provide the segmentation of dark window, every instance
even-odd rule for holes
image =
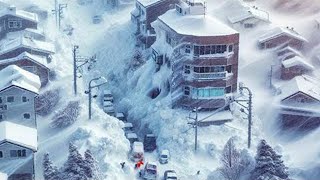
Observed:
[[[204,69],[206,69],[204,67],[200,67],[200,73],[204,73]]]
[[[211,46],[206,46],[205,49],[205,54],[210,54],[211,52]]]
[[[200,46],[200,55],[204,55],[205,52],[204,47],[205,46]]]
[[[4,119],[4,115],[2,114],[0,114],[0,121]]]
[[[190,45],[186,45],[185,53],[190,53],[191,51],[191,46]]]
[[[200,73],[200,67],[194,67],[194,72],[199,73]]]
[[[14,96],[10,96],[8,97],[7,98],[7,102],[14,102]]]
[[[205,67],[204,70],[205,73],[209,73],[210,71],[210,67]]]
[[[166,35],[166,42],[171,45],[171,39],[169,35],[167,33]]]
[[[17,156],[17,151],[15,150],[10,150],[10,157],[17,157],[18,155]]]
[[[26,157],[26,150],[10,150],[10,157]]]
[[[216,48],[216,53],[222,53],[222,46],[221,45],[217,45]]]
[[[228,65],[226,68],[226,71],[229,73],[233,72],[232,71],[232,65]]]
[[[30,119],[31,117],[32,116],[28,113],[24,113],[23,116],[25,119]]]
[[[186,95],[190,95],[190,87],[185,86],[187,87],[184,88],[184,94]]]
[[[232,52],[233,50],[233,45],[229,45],[229,52]]]
[[[2,98],[1,96],[0,99],[0,103],[3,103]]]
[[[194,46],[194,54],[195,56],[199,56],[199,52],[200,50],[199,46]]]
[[[226,93],[231,93],[232,89],[232,88],[233,87],[229,86],[225,89]]]
[[[226,45],[222,45],[222,53],[226,52],[227,50],[227,46]]]
[[[185,68],[184,73],[186,74],[190,74],[190,66],[189,65],[185,65]]]
[[[27,102],[27,97],[23,96],[22,98],[22,102]]]
[[[255,24],[248,23],[244,24],[244,27],[247,28],[253,28],[255,26],[253,25]]]
[[[216,46],[214,45],[212,46],[211,47],[211,54],[216,54]]]
[[[0,158],[3,158],[3,153],[4,152],[0,151]]]

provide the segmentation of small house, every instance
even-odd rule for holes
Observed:
[[[39,56],[33,55],[27,52],[24,52],[19,55],[13,58],[6,59],[4,60],[0,60],[0,71],[10,65],[16,65],[23,69],[28,71],[34,74],[39,76],[41,82],[41,86],[44,87],[49,81],[49,77],[50,69],[47,62],[46,58]]]
[[[304,76],[298,76],[285,83],[280,89],[281,92],[280,97],[280,114],[283,127],[288,128],[313,129],[320,125],[320,115],[319,111],[320,105],[320,90],[319,79],[316,79],[310,76],[302,75]]]
[[[310,72],[314,70],[314,66],[306,61],[306,60],[299,56],[294,56],[292,57],[287,59],[283,59],[281,63],[281,79],[286,80],[291,79],[296,76],[302,75],[306,73]]]
[[[232,15],[229,16],[228,19],[232,26],[237,29],[239,28],[243,28],[248,29],[256,27],[260,25],[267,24],[271,23],[270,22],[269,17],[269,13],[265,11],[258,9],[258,7],[254,6],[252,7],[246,7],[238,11],[232,12]]]
[[[174,3],[178,1],[176,0],[136,0],[136,5],[135,9],[131,12],[131,18],[132,22],[136,25],[137,29],[136,34],[138,35],[137,38],[138,44],[140,45],[144,48],[149,48],[155,41],[156,37],[154,29],[151,25],[151,23],[155,21],[158,17],[159,16],[163,14],[167,11],[172,8],[174,8]]]
[[[36,14],[21,10],[19,10],[14,6],[10,6],[6,8],[5,8],[0,11],[0,39],[2,38],[9,32],[19,31],[27,28],[36,29],[37,29],[38,23],[38,18]]]
[[[35,101],[35,98],[38,94],[41,86],[40,79],[37,75],[31,73],[15,65],[10,65],[0,71],[1,82],[0,83],[0,121],[8,121],[34,128],[36,127]]]
[[[287,27],[285,28],[277,27],[275,28],[270,30],[261,36],[258,41],[259,48],[263,49],[280,48],[288,46],[290,46],[298,50],[302,50],[304,46],[304,45],[307,41],[306,39],[292,28]]]
[[[24,52],[28,52],[30,54],[46,57],[47,58],[47,62],[50,63],[52,59],[51,55],[55,53],[55,48],[53,44],[48,42],[36,40],[36,39],[23,36],[20,34],[16,37],[12,37],[3,39],[0,43],[0,61],[4,59],[14,58],[15,57],[20,54]]]
[[[6,121],[0,121],[0,178],[2,171],[3,177],[8,176],[8,180],[35,180],[35,154],[37,150],[37,132],[36,128],[32,128]]]

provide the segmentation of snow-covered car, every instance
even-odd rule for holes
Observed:
[[[170,155],[169,150],[162,150],[159,157],[159,161],[161,164],[165,164],[169,162],[168,161],[170,157]]]
[[[158,176],[157,168],[157,164],[152,162],[148,162],[148,164],[147,162],[144,168],[141,172],[142,178],[148,180],[156,180]]]
[[[112,102],[110,101],[104,101],[103,104],[103,108],[104,112],[112,116],[115,116],[115,110]]]
[[[131,156],[130,158],[132,161],[137,162],[141,160],[143,161],[144,159],[144,152],[143,143],[141,142],[135,141],[132,146],[131,152]]]
[[[125,133],[133,132],[133,127],[132,123],[124,123],[124,125],[123,129]]]
[[[102,22],[103,20],[101,15],[97,15],[93,16],[92,20],[93,24],[98,24]]]
[[[156,136],[153,134],[147,134],[146,136],[145,134],[144,141],[144,149],[146,152],[150,152],[154,151],[157,147],[156,142]]]
[[[166,172],[165,170],[164,176],[164,180],[177,180],[178,179],[177,176],[176,172],[173,170],[167,170]]]
[[[118,113],[116,113],[116,118],[122,121],[126,122],[126,119],[124,113],[120,112]]]
[[[132,144],[137,141],[139,141],[137,134],[132,132],[130,132],[126,134],[126,138],[129,140],[130,144]]]
[[[114,101],[113,96],[110,90],[104,90],[103,93],[103,101],[109,101],[113,102]]]

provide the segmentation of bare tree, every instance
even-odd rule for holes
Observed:
[[[227,180],[239,180],[240,177],[243,170],[244,170],[244,166],[242,164],[241,156],[240,152],[236,147],[234,141],[234,137],[233,137],[229,139],[227,143],[224,147],[222,154],[221,160],[222,166],[219,170],[222,176]]]

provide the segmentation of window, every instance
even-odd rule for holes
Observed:
[[[226,68],[226,71],[229,73],[233,72],[232,71],[232,65],[228,65]]]
[[[3,153],[4,152],[0,151],[0,158],[3,158]]]
[[[22,96],[22,102],[27,102],[28,101],[26,96]]]
[[[27,71],[32,73],[36,72],[35,69],[35,67],[33,66],[23,66],[22,68]]]
[[[187,54],[191,53],[191,46],[190,45],[186,45],[185,53],[189,53]]]
[[[23,116],[25,119],[30,119],[31,117],[30,113],[24,113]]]
[[[227,45],[222,45],[221,49],[222,47],[222,53],[225,53],[227,50]]]
[[[225,93],[225,89],[223,88],[194,88],[192,92],[194,97],[199,98],[212,97],[216,97],[223,96]]]
[[[228,51],[231,52],[233,51],[233,45],[229,45]]]
[[[14,102],[14,96],[8,96],[7,98],[7,102],[10,102],[8,103]]]
[[[167,33],[166,35],[166,42],[171,45],[171,39],[169,35]]]
[[[22,26],[22,22],[17,20],[9,20],[8,23],[8,27],[11,28],[21,28]]]
[[[216,54],[216,46],[214,45],[212,46],[211,47],[211,54]]]
[[[205,54],[210,54],[211,52],[211,46],[206,46],[205,49]]]
[[[253,28],[254,26],[254,24],[250,23],[245,23],[244,26],[246,28]]]
[[[200,47],[198,46],[194,46],[194,54],[195,56],[199,56]]]
[[[194,72],[199,73],[212,73],[223,72],[225,71],[225,67],[223,66],[213,66],[209,67],[195,67],[193,68]]]
[[[231,93],[232,89],[231,85],[230,87],[229,85],[226,89],[226,93]]]
[[[221,45],[217,45],[216,48],[216,53],[222,53],[222,46]]]
[[[190,74],[190,66],[189,65],[185,65],[184,68],[184,73],[186,74]]]
[[[190,87],[186,86],[184,89],[184,94],[186,95],[190,95]]]
[[[26,157],[26,150],[10,150],[10,157]]]
[[[4,118],[4,115],[2,114],[0,114],[0,120],[1,122]]]
[[[204,46],[200,46],[200,55],[204,55],[205,53],[205,51],[204,48],[205,50]]]
[[[0,110],[7,110],[7,105],[0,105]]]
[[[0,104],[3,103],[2,98],[1,96],[0,99]]]

